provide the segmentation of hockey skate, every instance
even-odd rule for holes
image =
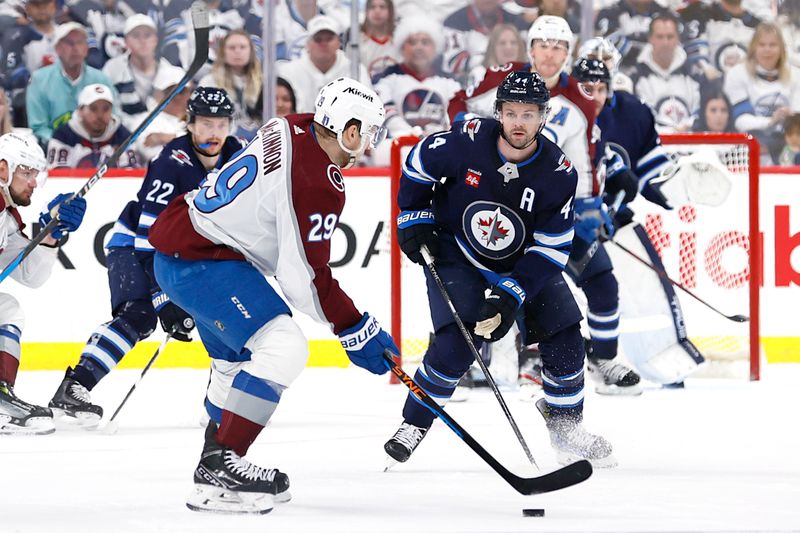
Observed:
[[[56,429],[53,420],[53,415],[50,409],[28,403],[18,398],[15,394],[12,387],[4,382],[0,382],[0,434],[17,435],[41,435],[53,433]]]
[[[388,455],[388,461],[384,471],[388,471],[392,467],[398,463],[406,462],[427,433],[428,429],[415,426],[404,421],[393,437],[388,440],[384,445],[384,449]]]
[[[582,459],[587,459],[595,468],[609,468],[617,466],[617,462],[614,456],[611,444],[601,436],[589,433],[578,420],[565,416],[554,416],[544,398],[540,398],[536,403],[537,408],[545,420],[550,435],[551,445],[556,452],[558,462],[563,465],[567,465]]]
[[[95,429],[102,418],[103,412],[102,407],[91,403],[90,393],[87,389],[72,377],[72,368],[68,368],[64,378],[49,404],[59,424],[71,425],[87,429]]]
[[[218,428],[213,421],[207,425],[205,443],[201,458],[194,474],[194,487],[187,501],[187,506],[190,510],[230,514],[265,514],[271,511],[276,503],[288,502],[291,498],[288,476],[276,469],[266,469],[252,464],[232,450],[217,443],[214,438]]]
[[[634,396],[642,394],[642,389],[640,383],[640,376],[633,370],[618,361],[619,357],[612,359],[600,359],[587,357],[587,361],[588,373],[596,383],[596,393],[606,395],[627,395]]]

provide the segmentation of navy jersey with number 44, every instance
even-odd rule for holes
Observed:
[[[515,163],[507,162],[498,150],[499,122],[489,119],[475,119],[455,124],[450,131],[437,133],[424,139],[414,146],[404,163],[398,201],[401,210],[432,209],[437,225],[447,234],[452,234],[465,257],[492,283],[506,274],[517,280],[525,290],[528,298],[533,298],[548,279],[562,271],[567,263],[573,237],[573,201],[577,184],[577,173],[557,145],[540,135],[535,152],[526,161]]]

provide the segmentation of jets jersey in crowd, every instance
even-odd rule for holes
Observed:
[[[530,299],[534,297],[548,280],[563,270],[567,262],[573,237],[573,205],[578,178],[569,160],[557,146],[539,135],[537,150],[525,161],[517,164],[506,161],[496,147],[501,123],[491,119],[472,119],[454,124],[451,130],[429,136],[414,146],[405,161],[398,197],[398,205],[401,210],[416,211],[431,208],[435,220],[445,233],[452,234],[465,258],[484,273],[490,282],[496,282],[503,275],[511,276],[521,284]]]
[[[31,24],[7,29],[2,39],[2,56],[0,66],[0,71],[4,72],[3,87],[7,90],[25,90],[30,80],[31,73],[42,67],[54,63],[57,58],[54,47],[55,31],[48,35],[41,34]]]
[[[595,24],[595,33],[600,36],[606,37],[613,42],[623,58],[623,65],[632,66],[648,39],[650,21],[656,16],[669,13],[669,10],[653,1],[642,11],[637,10],[626,0],[618,0],[617,2],[603,9],[598,13]]]
[[[423,79],[402,63],[391,67],[373,80],[374,88],[384,103],[386,111],[386,126],[391,136],[396,137],[410,133],[412,127],[420,127],[424,133],[431,133],[448,128],[449,122],[447,111],[448,102],[461,88],[458,82],[441,74],[434,74]]]
[[[246,260],[266,276],[274,276],[288,302],[297,309],[331,326],[335,334],[358,323],[362,315],[334,278],[329,267],[331,240],[345,202],[345,185],[340,168],[333,164],[317,142],[312,128],[313,114],[302,114],[272,119],[259,129],[257,135],[237,157],[226,164],[219,173],[210,175],[200,188],[173,201],[151,228],[150,242],[160,253],[188,260]]]
[[[74,112],[66,124],[59,126],[54,132],[48,143],[47,152],[48,168],[90,168],[100,166],[131,133],[122,125],[119,117],[112,115],[111,122],[104,132],[99,137],[91,137],[81,122],[78,112]],[[117,162],[117,167],[140,167],[138,156],[133,149],[129,149],[124,152]]]
[[[402,58],[397,47],[392,38],[379,39],[361,32],[360,35],[360,58],[361,62],[367,69],[369,76],[374,79],[390,67],[402,62]]]
[[[152,91],[152,79],[146,80],[136,73],[130,63],[130,54],[126,53],[109,60],[102,69],[103,73],[107,75],[119,94],[123,123],[130,129],[136,129],[145,115],[156,104],[149,101]],[[161,69],[167,70],[173,66],[163,57],[158,60],[157,72]]]
[[[444,21],[445,49],[443,53],[443,69],[456,77],[465,77],[473,67],[482,64],[488,43],[488,36],[491,31],[491,27],[487,25],[473,5],[469,4],[448,16]],[[509,13],[497,6],[493,24],[511,24],[522,32],[527,31],[529,24],[520,16]]]
[[[639,190],[645,198],[669,209],[659,195],[654,194],[647,186],[648,182],[659,175],[671,162],[656,130],[652,110],[635,96],[625,92],[615,92],[612,97],[610,103],[605,106],[597,118],[597,123],[601,131],[606,150],[610,149],[620,154],[623,160],[639,179]]]
[[[676,48],[672,63],[665,70],[653,60],[653,48],[649,43],[642,50],[638,57],[636,68],[632,75],[635,86],[635,94],[654,110],[656,118],[656,125],[660,133],[669,133],[689,130],[694,122],[699,111],[700,103],[700,85],[691,74],[685,51],[681,47]]]
[[[594,105],[580,90],[575,79],[562,72],[556,85],[550,89],[550,112],[543,133],[558,145],[574,165],[579,177],[577,198],[596,196],[600,191],[595,179],[592,164],[595,159],[596,143],[601,136],[595,125]],[[485,76],[478,84],[455,94],[448,107],[448,111],[451,121],[457,121],[472,114],[482,117],[493,117],[497,88],[510,71],[530,70],[530,63],[513,62],[499,67],[489,67]]]
[[[171,141],[164,146],[159,156],[150,163],[135,202],[127,204],[115,224],[107,248],[133,247],[137,252],[153,253],[153,249],[148,240],[149,229],[157,217],[167,206],[171,200],[197,187],[206,177],[208,173],[191,146],[190,136],[186,134]],[[225,141],[219,160],[220,167],[243,147],[241,140],[228,136]]]
[[[700,73],[705,65],[711,65],[723,74],[744,59],[755,28],[760,20],[746,10],[741,17],[735,17],[728,12],[717,2],[710,4],[695,2],[677,10],[683,25],[682,40],[691,65],[698,65]]]

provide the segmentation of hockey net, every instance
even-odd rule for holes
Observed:
[[[760,273],[760,248],[758,218],[759,149],[757,141],[747,134],[681,134],[661,136],[664,147],[676,158],[690,154],[702,147],[712,147],[733,177],[732,190],[725,202],[719,207],[688,205],[672,211],[666,211],[654,204],[638,199],[632,206],[636,213],[635,220],[643,226],[660,255],[669,276],[726,315],[742,314],[750,317],[750,322],[738,323],[729,320],[676,289],[683,310],[688,336],[708,360],[697,375],[740,376],[758,380],[760,355],[758,296]],[[396,140],[392,149],[391,186],[392,203],[391,236],[392,333],[401,349],[403,362],[412,365],[421,361],[427,347],[432,329],[427,301],[427,292],[422,267],[407,260],[397,245],[394,225],[398,212],[395,202],[401,173],[401,161],[416,138],[407,137]]]

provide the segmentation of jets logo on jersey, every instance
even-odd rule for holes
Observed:
[[[785,96],[778,92],[772,92],[762,95],[756,100],[753,107],[756,115],[759,116],[772,116],[775,110],[784,106],[789,106],[789,102]]]
[[[725,43],[718,48],[715,59],[716,67],[724,73],[727,73],[730,69],[746,59],[747,52],[739,43],[728,42],[730,43]]]
[[[337,191],[341,192],[345,192],[345,187],[342,174],[340,169],[336,165],[330,164],[327,169],[327,176],[329,181]]]
[[[512,255],[519,250],[523,243],[525,234],[524,224],[520,217],[515,212],[504,205],[492,202],[479,201],[471,204],[466,208],[463,217],[464,233],[472,249],[481,255],[494,260],[502,260]]]
[[[193,166],[190,158],[186,152],[182,150],[173,150],[171,154],[170,158],[175,160],[177,162],[182,165],[189,166]]]
[[[420,88],[409,92],[403,100],[402,107],[402,114],[404,119],[412,126],[418,126],[423,128],[430,124],[439,124],[443,125],[445,114],[445,101],[440,94],[434,91]]]
[[[559,158],[557,169],[556,167],[555,172],[562,171],[562,170],[568,173],[572,170],[573,166],[569,159],[563,154]]]
[[[475,135],[480,128],[481,124],[481,119],[471,119],[464,123],[462,127],[462,131],[468,135],[471,141],[475,141]]]
[[[467,174],[465,179],[465,183],[471,187],[478,188],[479,186],[481,176],[481,172],[472,169],[468,169]]]
[[[691,113],[688,104],[680,97],[669,95],[659,100],[655,106],[656,116],[658,124],[674,125],[678,125],[683,123],[690,117]]]

